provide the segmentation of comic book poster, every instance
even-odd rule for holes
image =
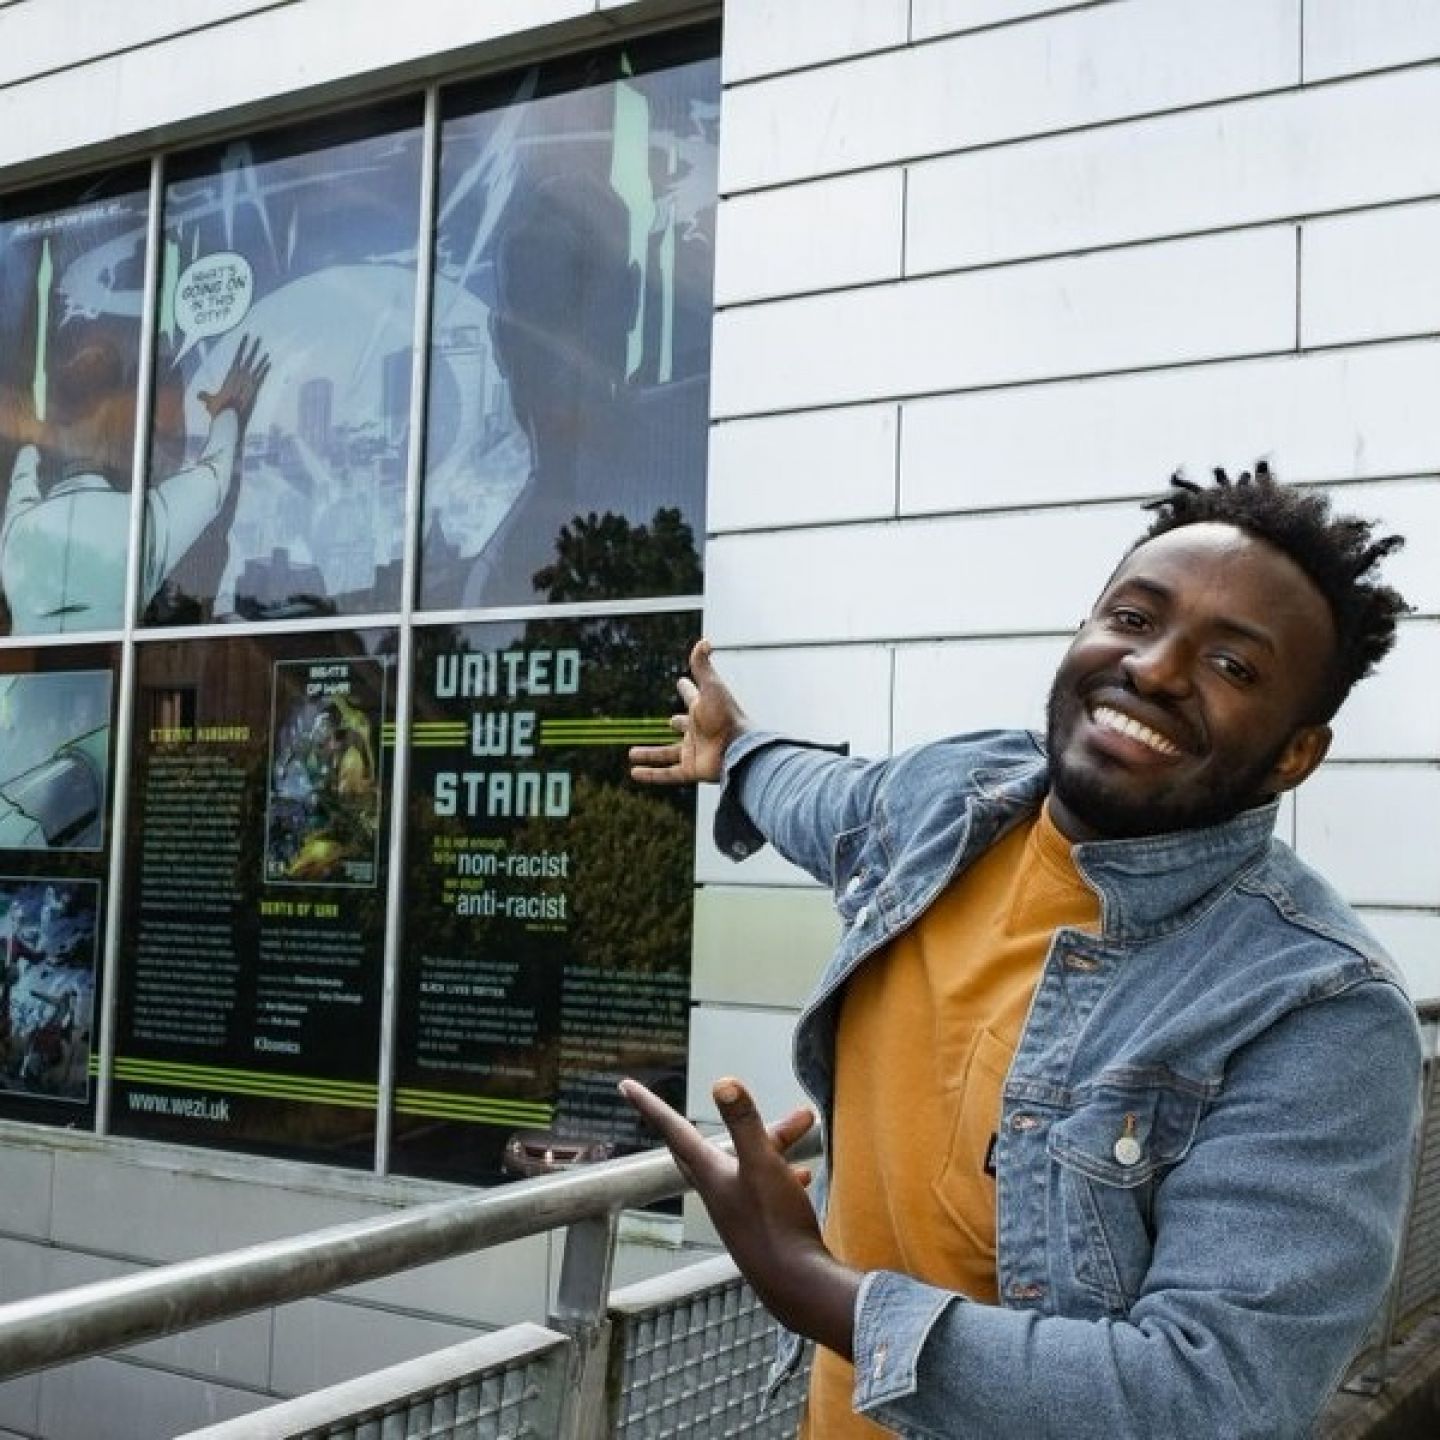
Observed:
[[[445,98],[431,337],[420,603],[433,609],[572,600],[553,574],[558,542],[578,525],[614,520],[634,528],[676,522],[703,534],[719,95],[718,37],[708,28],[539,67],[452,91]],[[610,597],[682,593],[658,565],[612,576]]]
[[[279,662],[275,668],[269,793],[264,864],[266,881],[272,884],[374,886],[378,873],[377,848],[381,806],[380,739],[385,673],[378,661],[338,658]]]
[[[0,1092],[80,1104],[90,1099],[89,1063],[94,1043],[96,975],[99,940],[97,883],[88,881],[0,876]]]
[[[291,632],[164,642],[137,647],[134,760],[127,816],[127,870],[121,912],[112,1123],[118,1134],[360,1166],[373,1165],[377,1107],[388,841],[384,752],[393,742],[394,630]]]
[[[31,635],[120,628],[123,620],[135,432],[148,199],[144,173],[132,170],[25,195],[0,198],[0,506],[0,633]]]
[[[110,748],[111,673],[87,670],[0,675],[0,850],[99,850],[103,840]]]
[[[414,327],[421,152],[419,103],[406,101],[308,127],[240,140],[177,157],[167,165],[150,474],[140,603],[145,621],[161,624],[367,613],[399,606]]]

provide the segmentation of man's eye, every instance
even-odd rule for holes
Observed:
[[[1148,624],[1148,617],[1141,611],[1128,607],[1119,607],[1112,611],[1110,616],[1111,622],[1118,628],[1130,630],[1141,630]]]
[[[1241,661],[1230,655],[1221,654],[1215,657],[1216,668],[1229,679],[1240,684],[1251,684],[1256,677],[1252,668]]]

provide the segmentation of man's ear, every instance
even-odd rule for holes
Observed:
[[[1294,731],[1272,771],[1269,789],[1278,793],[1296,788],[1320,765],[1328,752],[1332,739],[1332,731],[1329,725],[1306,725]]]

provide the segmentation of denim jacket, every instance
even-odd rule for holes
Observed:
[[[874,1270],[863,1278],[855,1312],[855,1410],[905,1435],[1228,1440],[1305,1436],[1378,1310],[1398,1251],[1419,1105],[1420,1041],[1414,1013],[1386,956],[1342,900],[1273,835],[1274,802],[1217,826],[1155,837],[1077,844],[1073,859],[1102,904],[1099,934],[1056,931],[1004,1089],[996,1149],[998,1306],[981,1305],[902,1274]],[[795,1068],[829,1135],[838,1001],[846,980],[1012,825],[1035,812],[1048,786],[1045,754],[1034,735],[993,731],[928,745],[886,761],[860,762],[751,731],[731,744],[716,836],[737,860],[765,839],[832,890],[845,931],[795,1031]],[[939,1167],[944,1157],[917,1153],[915,1164]]]

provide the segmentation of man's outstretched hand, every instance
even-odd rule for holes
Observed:
[[[686,1178],[696,1189],[728,1250],[766,1308],[786,1327],[851,1359],[853,1350],[853,1311],[861,1276],[835,1259],[824,1245],[816,1216],[805,1191],[809,1172],[793,1170],[783,1153],[812,1128],[815,1116],[808,1110],[797,1110],[767,1129],[749,1093],[740,1082],[729,1078],[718,1081],[713,1091],[719,1112],[735,1144],[733,1158],[709,1143],[689,1122],[642,1084],[628,1078],[620,1083],[621,1093],[661,1136]]]
[[[724,756],[729,743],[749,726],[737,699],[720,678],[712,663],[710,641],[702,639],[693,647],[689,659],[690,677],[683,677],[676,683],[685,711],[671,718],[671,725],[680,735],[680,741],[662,746],[634,746],[629,751],[632,779],[647,784],[679,784],[717,781],[722,777]]]

